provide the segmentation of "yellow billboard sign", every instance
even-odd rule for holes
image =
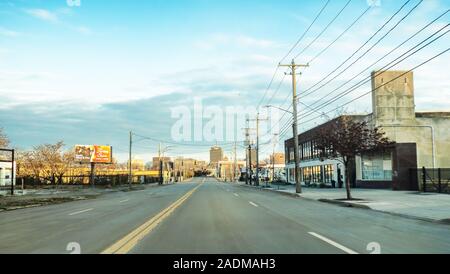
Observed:
[[[103,163],[105,164],[112,163],[112,147],[110,146],[87,145],[86,145],[79,145],[75,146],[75,157],[76,161],[84,162],[97,163]]]

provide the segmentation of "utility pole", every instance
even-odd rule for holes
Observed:
[[[16,168],[15,161],[15,149],[12,149],[11,152],[12,156],[11,159],[12,163],[11,170],[11,196],[14,196],[14,192],[15,176],[15,166]]]
[[[272,162],[272,184],[274,183],[275,179],[275,153],[276,143],[277,145],[276,141],[276,139],[277,141],[276,136],[278,136],[278,134],[274,134],[274,140],[273,138],[274,143],[273,145]]]
[[[90,164],[91,167],[90,172],[90,181],[91,187],[95,188],[95,164],[96,163],[92,162]]]
[[[247,147],[250,143],[249,136],[249,130],[248,123],[247,121],[247,126],[245,136],[246,134],[246,140],[244,146],[244,147],[246,151],[245,156],[246,154],[246,185],[250,184],[249,183],[249,153],[247,149]]]
[[[132,182],[132,150],[133,134],[131,130],[129,133],[129,168],[128,183],[130,188],[131,188]]]
[[[256,121],[256,182],[255,186],[259,186],[259,134],[260,122],[263,121],[268,121],[268,119],[267,118],[263,119],[260,118],[260,115],[258,111],[256,119],[249,119],[252,121]]]
[[[291,64],[282,65],[284,64],[279,64],[280,67],[289,67],[291,70],[292,81],[293,93],[293,121],[294,147],[295,169],[296,193],[302,193],[302,188],[300,180],[299,146],[298,133],[297,103],[298,99],[297,92],[297,84],[296,75],[297,77],[296,69],[302,67],[309,67],[309,64],[303,65],[305,64],[296,64],[294,58]]]
[[[257,133],[256,134],[256,170],[256,185],[258,188],[259,184],[259,120],[259,112],[257,113],[256,124],[257,124],[256,129]]]
[[[253,169],[252,164],[252,157],[251,153],[252,147],[250,143],[248,147],[249,163],[249,175],[250,179],[249,184],[252,185],[252,176],[253,174],[252,167]]]
[[[162,185],[163,183],[163,163],[161,157],[161,152],[162,148],[161,148],[162,146],[160,142],[159,145],[158,153],[159,169],[159,184]]]
[[[234,160],[233,177],[233,181],[236,182],[237,172],[237,150],[236,152],[237,148],[237,143],[235,140],[234,147]]]
[[[249,182],[249,178],[251,182],[251,178],[250,174],[251,166],[251,159],[249,160],[251,152],[251,148],[248,151],[248,147],[251,147],[251,143],[250,138],[250,131],[255,129],[250,128],[250,123],[249,125],[250,120],[247,114],[246,121],[246,128],[244,128],[245,132],[245,140],[244,147],[246,151],[246,183],[248,186]]]

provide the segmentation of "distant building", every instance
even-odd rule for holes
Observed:
[[[221,147],[215,146],[210,149],[210,164],[216,164],[223,160],[224,158],[223,150]]]
[[[230,182],[235,180],[239,180],[240,176],[241,176],[241,172],[245,166],[245,161],[237,161],[236,163],[233,161],[220,161],[218,164],[216,176],[221,180]]]
[[[372,127],[379,126],[385,131],[388,138],[396,143],[394,147],[388,151],[365,153],[355,159],[355,163],[351,165],[350,177],[353,187],[372,188],[388,188],[396,190],[419,190],[417,174],[413,171],[419,168],[450,168],[450,112],[421,112],[417,113],[415,109],[413,73],[400,71],[381,71],[372,73],[372,95],[373,113],[368,115],[353,115],[347,116],[356,121],[366,121]],[[321,161],[319,152],[315,146],[313,136],[319,129],[333,120],[303,133],[298,136],[299,140],[300,166],[301,171],[300,178],[304,184],[321,183],[329,185],[333,182],[345,181],[345,172],[344,167],[339,159]],[[285,141],[285,151],[287,167],[287,180],[294,183],[294,138]]]
[[[132,169],[134,170],[138,170],[142,171],[145,170],[145,165],[143,160],[138,159],[134,159],[131,161],[132,165]],[[127,163],[127,168],[129,165],[129,160]]]
[[[175,177],[182,177],[184,178],[193,177],[197,171],[204,171],[208,168],[205,161],[201,161],[194,159],[181,157],[174,160],[174,168]]]
[[[11,167],[12,169],[12,164],[7,162],[0,162],[0,186],[11,186],[12,176]],[[16,176],[14,176],[13,184],[15,185],[16,183]],[[14,163],[14,174],[16,174],[16,166]]]
[[[164,167],[165,166],[166,166],[172,161],[170,157],[153,157],[152,166],[152,170],[157,171],[155,170],[160,170],[160,162],[162,162]]]
[[[270,164],[280,165],[284,165],[285,163],[285,154],[283,153],[276,153],[270,156]]]

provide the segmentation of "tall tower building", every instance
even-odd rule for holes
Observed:
[[[374,118],[377,124],[390,125],[396,125],[409,124],[415,120],[415,110],[414,91],[413,72],[406,73],[405,71],[374,71],[372,74],[372,87],[373,91],[372,96]]]
[[[223,160],[223,151],[221,147],[215,146],[210,149],[210,163],[212,164],[216,164],[221,161]]]

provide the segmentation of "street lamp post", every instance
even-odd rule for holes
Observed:
[[[164,157],[164,153],[169,151],[170,149],[174,147],[175,146],[166,146],[163,148],[162,149],[162,145],[160,142],[159,147],[158,154],[159,164],[160,176],[159,181],[160,179],[160,184],[164,184],[164,173],[163,175],[164,169],[164,162],[163,164]],[[162,161],[161,159],[161,154],[163,159]]]

